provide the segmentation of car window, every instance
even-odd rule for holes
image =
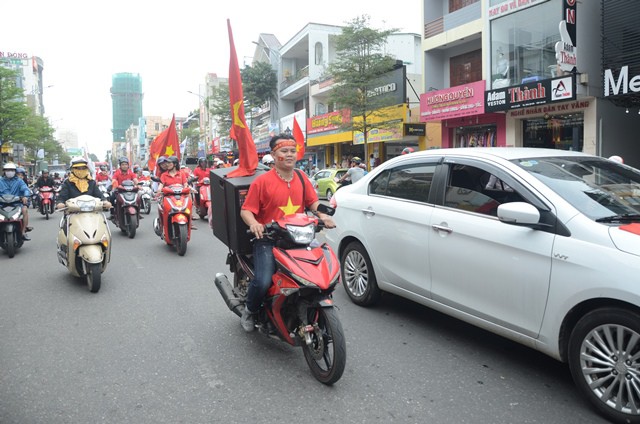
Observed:
[[[427,202],[432,181],[436,166],[435,164],[410,164],[388,169],[381,173],[372,180],[369,187],[369,193],[374,194],[421,202]]]
[[[313,177],[317,180],[323,178],[327,178],[329,175],[329,171],[320,171]]]
[[[337,171],[335,176],[336,178],[340,178],[348,171],[346,170],[339,170],[341,171]]]
[[[524,201],[522,196],[505,182],[490,172],[474,166],[457,164],[450,166],[449,180],[446,188],[444,204],[449,207],[493,216],[497,216],[497,209],[500,204],[511,202],[520,202]]]

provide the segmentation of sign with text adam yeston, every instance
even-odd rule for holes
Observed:
[[[576,90],[575,75],[568,75],[562,77],[537,81],[530,83],[507,87],[499,89],[489,90],[485,92],[485,112],[488,113],[542,105],[554,102],[568,101],[576,99]]]

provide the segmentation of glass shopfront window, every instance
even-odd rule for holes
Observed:
[[[536,147],[578,151],[583,151],[584,127],[584,113],[574,113],[565,115],[547,116],[523,121],[523,147]]]
[[[560,41],[559,28],[559,23],[562,17],[562,6],[560,0],[550,0],[539,5],[533,6],[491,21],[491,85],[493,89],[522,84],[558,76],[555,54],[555,43]]]
[[[473,126],[459,127],[454,129],[454,143],[453,147],[497,147],[497,137],[496,139],[497,129],[496,125],[480,125],[478,126]]]

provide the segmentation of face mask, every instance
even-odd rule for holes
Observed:
[[[16,174],[15,171],[5,171],[5,174],[7,178],[13,178],[15,175]]]
[[[78,178],[83,179],[87,177],[89,173],[89,170],[87,169],[85,170],[75,170],[73,171],[74,175]]]

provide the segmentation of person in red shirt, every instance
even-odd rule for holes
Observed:
[[[170,156],[168,159],[166,172],[163,172],[160,177],[160,184],[157,191],[161,192],[164,186],[177,185],[187,186],[187,178],[185,175],[185,173],[180,171],[179,162],[176,156]]]
[[[206,159],[204,158],[199,158],[198,161],[198,165],[193,171],[193,176],[197,178],[198,184],[199,185],[201,185],[202,181],[205,177],[209,177],[210,168],[208,167],[207,166]]]
[[[105,165],[101,165],[99,170],[96,174],[95,180],[96,182],[109,181],[110,179],[109,174],[107,170],[107,166]]]
[[[138,183],[136,174],[132,172],[129,168],[129,160],[125,157],[120,157],[118,163],[120,168],[113,172],[112,181],[111,191],[110,198],[110,203],[115,206],[115,199],[117,187],[121,185],[123,181],[132,180],[136,184]],[[114,216],[114,208],[111,208],[111,218],[115,217]]]
[[[296,213],[302,213],[308,209],[315,213],[324,223],[327,228],[334,228],[335,224],[330,216],[317,212],[319,202],[315,191],[309,179],[294,169],[296,162],[296,142],[292,135],[285,134],[273,136],[270,142],[271,154],[275,161],[275,168],[259,176],[252,182],[240,212],[240,216],[257,239],[253,246],[253,253],[255,276],[249,285],[245,306],[241,319],[242,328],[248,332],[253,331],[255,327],[255,315],[259,309],[270,285],[272,276],[275,271],[275,261],[272,250],[274,246],[273,242],[263,238],[264,225],[283,216]]]

